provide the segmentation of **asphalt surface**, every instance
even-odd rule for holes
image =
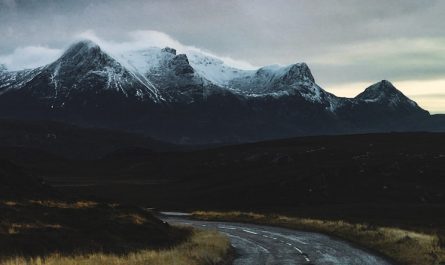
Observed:
[[[186,216],[164,216],[162,219],[172,224],[182,224],[207,229],[215,229],[225,234],[230,238],[231,242],[237,253],[237,257],[234,262],[234,265],[291,265],[300,264],[307,265],[311,264],[318,265],[389,265],[392,264],[382,258],[355,247],[348,243],[322,234],[306,232],[274,227],[249,224],[226,222],[213,222],[192,220]]]

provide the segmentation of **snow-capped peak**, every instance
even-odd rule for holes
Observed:
[[[171,47],[166,47],[160,50],[163,52],[172,53],[170,54],[176,55],[177,52],[176,49],[170,48]]]
[[[176,56],[176,50],[168,47],[162,49],[157,47],[145,48],[147,49],[127,51],[122,53],[114,54],[112,55],[122,64],[129,69],[140,74],[145,75],[150,72],[163,66],[174,57]]]
[[[249,70],[244,70],[235,68],[230,66],[226,64],[219,58],[196,51],[190,51],[186,53],[191,65],[199,75],[214,84],[223,87],[227,87],[230,81],[236,78],[239,78],[253,73],[255,71]]]
[[[305,63],[297,63],[290,66],[287,71],[283,77],[283,80],[291,83],[297,81],[306,81],[315,82],[314,78],[307,64]]]
[[[65,51],[61,57],[61,59],[65,58],[84,57],[88,55],[97,55],[101,53],[102,52],[100,46],[93,42],[94,41],[87,40],[84,40],[77,42],[72,45]]]
[[[390,82],[386,80],[383,80],[379,82],[372,85],[365,89],[365,91],[356,96],[355,99],[362,101],[369,102],[374,102],[387,103],[391,106],[395,106],[400,104],[407,103],[413,106],[418,106],[415,102],[411,100],[407,97],[400,91]]]
[[[141,75],[130,70],[110,55],[102,50],[96,43],[87,40],[78,42],[70,46],[62,56],[53,63],[48,65],[44,68],[44,72],[49,74],[50,83],[54,86],[55,96],[59,97],[65,94],[68,95],[70,90],[78,88],[83,90],[88,89],[97,89],[114,90],[123,94],[127,97],[131,96],[135,96],[141,99],[148,97],[157,102],[162,101],[162,97],[157,89],[151,82]],[[58,92],[69,91],[64,94]]]

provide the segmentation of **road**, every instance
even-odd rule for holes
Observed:
[[[316,265],[389,265],[392,264],[382,258],[355,247],[343,241],[324,235],[316,233],[299,231],[274,227],[249,224],[226,222],[213,222],[192,220],[186,216],[174,215],[176,216],[168,215],[161,217],[166,221],[173,224],[183,224],[206,229],[215,229],[225,234],[230,238],[232,246],[236,249],[237,255],[234,265],[307,265],[311,264]]]

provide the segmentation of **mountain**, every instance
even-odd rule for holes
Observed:
[[[355,98],[340,98],[326,91],[317,84],[308,66],[304,62],[285,66],[272,65],[253,70],[243,70],[232,67],[211,55],[193,50],[181,55],[173,48],[151,48],[120,53],[108,53],[92,41],[82,41],[72,45],[60,58],[51,64],[34,69],[12,72],[3,67],[0,71],[0,117],[19,119],[55,120],[84,126],[113,128],[139,132],[158,139],[179,143],[211,143],[242,142],[307,135],[401,130],[423,130],[417,124],[431,124],[429,114],[395,88],[389,81],[383,81],[371,86]],[[427,129],[435,129],[434,124]]]
[[[417,123],[421,121],[431,121],[429,113],[417,105],[417,103],[408,98],[400,91],[393,86],[393,84],[386,80],[383,80],[370,86],[352,100],[343,105],[337,113],[357,130],[363,132],[371,132],[388,131],[388,127],[396,131],[405,131],[428,130],[428,127],[418,127]]]
[[[398,90],[387,80],[384,80],[371,86],[354,98],[358,101],[366,103],[374,103],[378,104],[387,109],[398,110],[398,111],[402,110],[407,112],[419,110],[421,108],[415,102],[411,100]]]

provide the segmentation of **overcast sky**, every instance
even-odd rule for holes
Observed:
[[[46,63],[59,55],[62,50],[79,37],[88,37],[108,43],[120,43],[140,45],[144,42],[193,46],[225,58],[242,67],[308,62],[318,83],[327,90],[341,96],[354,96],[371,84],[383,79],[391,80],[397,87],[424,107],[434,113],[445,113],[445,0],[375,0],[371,1],[345,0],[262,0],[254,1],[238,0],[145,0],[0,0],[0,62],[11,68],[30,67]]]

